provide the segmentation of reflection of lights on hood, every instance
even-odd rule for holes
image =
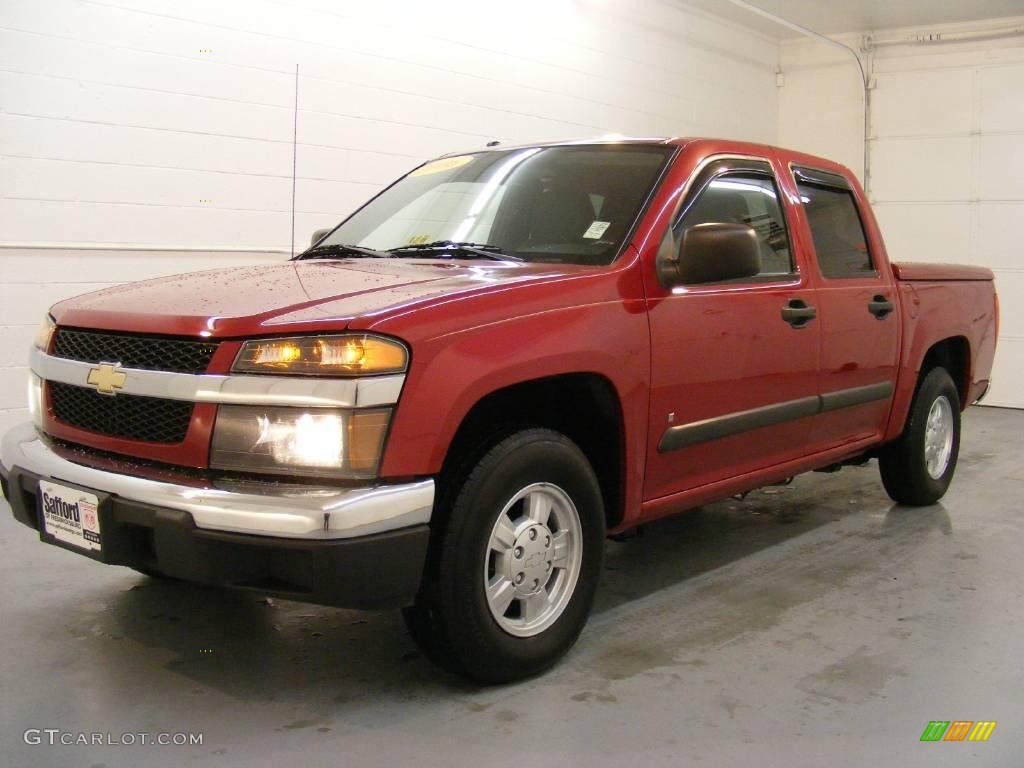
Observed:
[[[205,338],[210,337],[215,329],[216,322],[222,318],[219,316],[214,316],[206,319],[206,330],[200,331],[199,335]]]

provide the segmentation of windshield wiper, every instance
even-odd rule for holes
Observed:
[[[521,257],[505,253],[497,246],[492,245],[441,240],[428,243],[402,246],[390,249],[390,252],[396,255],[407,253],[411,254],[415,253],[432,254],[438,257],[454,257],[459,254],[471,254],[479,257],[502,261],[524,262]]]
[[[297,256],[296,259],[319,258],[329,258],[333,256],[338,256],[382,258],[390,258],[394,255],[387,251],[381,251],[348,244],[325,244],[312,247]]]

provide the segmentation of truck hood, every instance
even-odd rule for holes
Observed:
[[[559,277],[593,268],[573,265],[478,261],[383,259],[342,259],[334,260],[308,260],[269,265],[211,270],[121,285],[60,302],[51,311],[59,325],[98,329],[224,338],[315,329],[329,324],[332,329],[341,329],[359,317],[372,313],[377,320],[391,311],[407,312],[413,306],[458,294],[485,292],[515,284]]]

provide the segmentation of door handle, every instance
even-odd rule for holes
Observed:
[[[806,326],[808,322],[816,317],[816,308],[812,306],[808,306],[802,299],[790,299],[780,312],[783,320],[795,328],[802,328]]]
[[[894,311],[894,304],[883,295],[880,294],[875,296],[868,304],[868,311],[878,319],[882,319],[887,315]]]

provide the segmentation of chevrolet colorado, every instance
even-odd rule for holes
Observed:
[[[545,670],[571,647],[585,624],[601,569],[604,538],[661,517],[815,470],[877,458],[888,495],[904,505],[932,505],[946,492],[957,462],[962,410],[987,391],[997,335],[998,308],[991,271],[975,267],[890,263],[878,226],[856,178],[844,167],[820,158],[761,145],[707,139],[644,139],[491,148],[428,161],[388,187],[290,261],[274,265],[208,271],[124,285],[58,303],[52,308],[30,353],[30,422],[9,431],[2,443],[2,485],[15,517],[51,545],[148,573],[353,608],[401,607],[411,634],[430,657],[481,682],[509,681]]]

